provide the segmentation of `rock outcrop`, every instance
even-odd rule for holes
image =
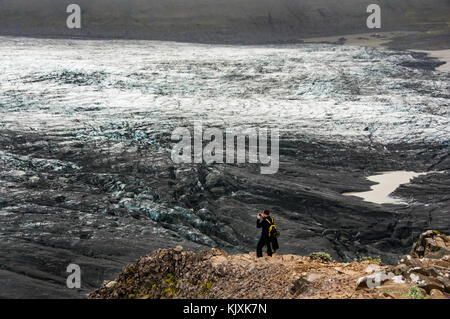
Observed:
[[[430,259],[442,258],[443,256],[450,255],[450,238],[444,235],[437,231],[430,230],[425,232],[421,234],[417,242],[412,246],[411,256],[418,258],[432,258]]]
[[[128,265],[114,281],[105,282],[100,288],[90,294],[88,298],[137,298],[141,299],[154,298],[397,298],[448,298],[450,294],[450,255],[448,250],[450,238],[436,231],[428,231],[423,233],[413,247],[411,254],[404,256],[396,266],[383,265],[377,259],[368,259],[359,262],[343,263],[316,258],[314,254],[308,257],[292,255],[275,255],[271,257],[256,258],[255,253],[247,254],[230,255],[218,249],[204,250],[196,252],[186,251],[180,246],[169,249],[161,249],[141,258],[134,264]]]
[[[413,246],[410,254],[403,256],[398,264],[373,275],[360,278],[357,283],[357,289],[366,288],[386,288],[389,286],[398,288],[398,284],[413,287],[417,290],[416,297],[419,296],[423,298],[430,297],[448,297],[450,293],[450,237],[433,230],[429,230],[421,234],[419,238]],[[386,295],[390,297],[395,297],[391,292]]]

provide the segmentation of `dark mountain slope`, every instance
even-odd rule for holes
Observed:
[[[359,0],[230,0],[168,0],[164,1],[146,0],[77,0],[82,9],[82,29],[68,29],[65,22],[67,17],[66,6],[74,1],[62,0],[0,0],[0,34],[38,36],[67,36],[129,38],[230,43],[259,43],[296,41],[304,37],[342,34],[372,31],[366,25],[368,1]],[[434,33],[448,33],[448,25],[450,6],[447,0],[400,0],[394,1],[370,1],[379,4],[382,9],[382,31],[393,30],[419,30]]]

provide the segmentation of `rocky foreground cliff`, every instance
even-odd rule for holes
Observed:
[[[409,254],[404,256],[395,266],[384,265],[376,258],[367,257],[359,261],[340,263],[334,261],[325,253],[314,253],[309,256],[279,255],[257,259],[254,253],[246,254],[228,255],[223,251],[215,249],[194,252],[186,251],[180,246],[171,249],[157,250],[146,256],[142,257],[134,264],[126,266],[114,281],[105,281],[99,289],[89,294],[88,298],[135,298],[139,299],[160,298],[359,298],[387,298],[396,299],[413,298],[417,299],[428,298],[441,298],[445,299],[450,297],[450,237],[432,230],[422,233]]]

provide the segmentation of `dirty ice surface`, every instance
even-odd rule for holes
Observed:
[[[447,74],[420,69],[408,68],[401,65],[413,63],[419,58],[410,52],[386,51],[369,48],[318,44],[251,46],[211,45],[150,41],[41,39],[0,37],[0,128],[21,131],[35,130],[71,136],[78,139],[120,139],[117,128],[124,125],[133,131],[130,137],[151,140],[156,133],[171,132],[177,126],[193,126],[192,119],[201,120],[205,126],[230,127],[234,126],[277,127],[286,134],[298,134],[320,140],[373,143],[448,143],[450,134],[449,80]]]

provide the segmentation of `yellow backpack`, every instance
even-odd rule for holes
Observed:
[[[272,217],[270,221],[269,218],[266,218],[266,221],[270,224],[268,233],[269,232],[268,236],[271,237],[275,237],[275,238],[279,237],[280,233],[277,229],[274,223],[274,219]]]

